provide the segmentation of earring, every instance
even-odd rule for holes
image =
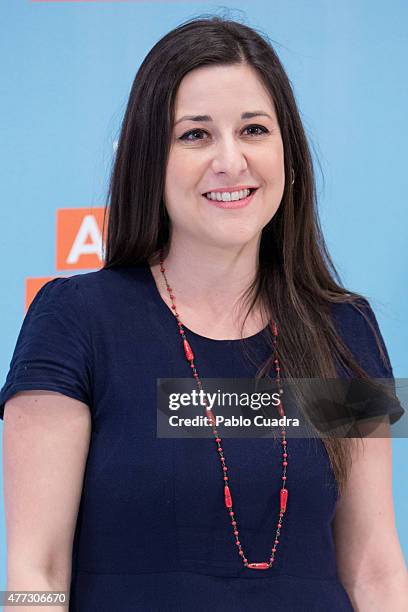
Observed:
[[[293,168],[291,168],[291,172],[292,178],[291,184],[293,185],[295,181],[295,174]]]

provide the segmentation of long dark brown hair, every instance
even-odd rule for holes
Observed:
[[[160,39],[145,57],[134,79],[122,125],[111,176],[103,226],[107,225],[103,269],[136,264],[155,256],[161,248],[168,249],[170,221],[163,200],[165,174],[174,120],[174,101],[180,82],[188,72],[202,66],[247,64],[254,69],[269,92],[275,106],[283,142],[286,182],[281,203],[275,215],[262,231],[257,276],[243,296],[248,308],[244,323],[255,304],[285,330],[279,338],[278,353],[284,378],[313,378],[332,379],[338,376],[335,361],[356,378],[369,378],[336,331],[330,309],[332,303],[350,303],[365,317],[373,332],[384,364],[389,364],[379,336],[364,311],[367,303],[362,295],[348,291],[343,287],[327,250],[318,219],[314,170],[308,144],[288,77],[267,36],[244,24],[218,16],[211,15],[186,21]],[[351,439],[326,436],[323,440],[341,495],[349,472]],[[275,355],[272,351],[271,356],[258,372],[259,377],[272,368]],[[294,185],[291,180],[291,167],[295,174]]]

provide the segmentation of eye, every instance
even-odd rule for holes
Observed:
[[[202,138],[188,138],[195,134],[207,134],[206,130],[198,129],[194,129],[189,131],[182,135],[179,139],[180,140],[192,142],[198,140],[202,140]],[[263,126],[257,125],[251,125],[244,128],[244,131],[251,129],[261,130],[261,134],[260,132],[251,135],[256,136],[269,133],[269,130]]]
[[[269,131],[264,126],[256,125],[250,125],[252,126],[248,126],[244,129],[247,130],[253,128],[260,130],[261,130],[261,133],[269,133]],[[256,133],[255,136],[261,135],[262,134]]]
[[[200,129],[195,129],[187,132],[180,137],[179,140],[192,141],[198,139],[191,139],[187,137],[190,136],[190,135],[200,133],[206,133],[204,130]]]

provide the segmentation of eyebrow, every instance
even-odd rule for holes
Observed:
[[[177,120],[174,125],[176,125],[181,122],[187,120],[198,122],[208,122],[214,120],[208,115],[185,115]],[[248,119],[259,116],[264,116],[269,117],[271,120],[272,118],[270,115],[263,111],[259,110],[257,111],[245,112],[241,114],[241,119]]]

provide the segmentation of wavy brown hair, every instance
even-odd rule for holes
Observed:
[[[134,79],[122,125],[110,181],[103,231],[107,222],[104,261],[104,269],[136,264],[156,256],[161,247],[168,249],[170,222],[163,199],[165,174],[173,127],[175,97],[181,81],[187,73],[202,66],[247,64],[253,68],[269,92],[275,107],[284,147],[284,166],[287,179],[279,209],[262,231],[257,276],[242,297],[247,306],[245,321],[254,306],[259,307],[285,331],[279,338],[278,353],[284,378],[315,378],[330,379],[338,376],[336,364],[344,366],[354,378],[369,378],[338,334],[329,309],[334,302],[352,304],[365,318],[373,331],[384,363],[389,367],[386,350],[364,310],[367,303],[362,295],[348,291],[343,286],[328,253],[318,219],[314,171],[309,147],[289,79],[267,36],[244,24],[218,16],[211,15],[188,20],[167,34],[153,46],[143,61]],[[349,472],[351,439],[326,436],[323,440],[341,495]],[[269,360],[259,368],[258,377],[272,369],[275,354],[272,350]],[[295,182],[291,183],[291,167],[295,174]]]

